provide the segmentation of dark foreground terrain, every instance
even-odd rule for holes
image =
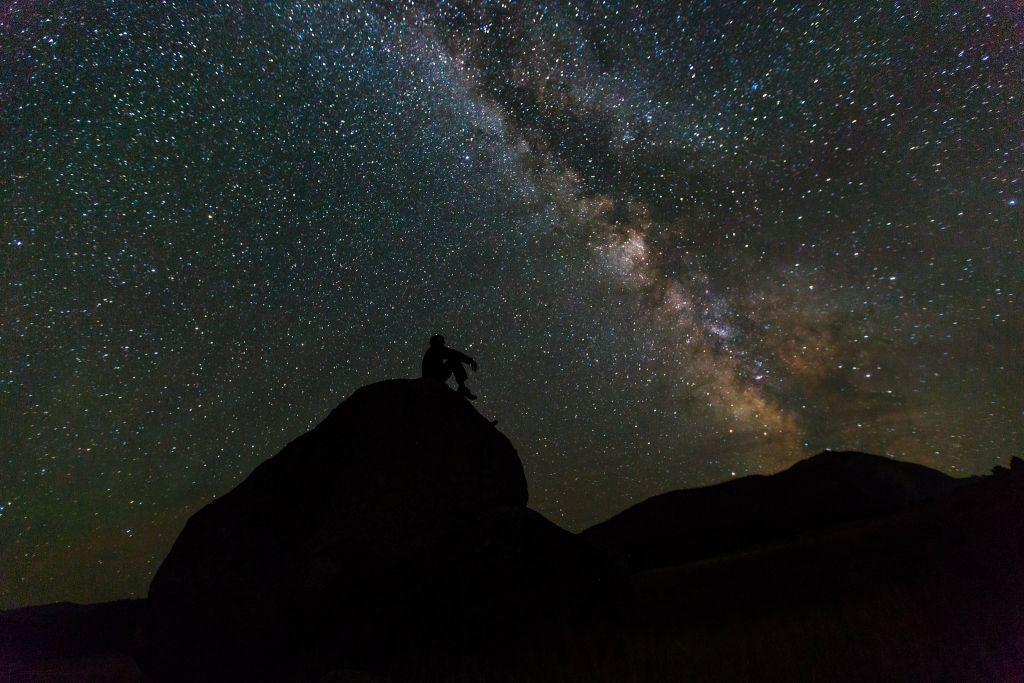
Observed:
[[[958,481],[924,468],[862,453],[823,453],[782,473],[656,497],[578,535],[564,532],[527,507],[525,480],[511,444],[467,403],[437,384],[398,381],[364,387],[314,430],[294,442],[233,491],[193,516],[155,578],[149,599],[83,606],[59,604],[0,613],[0,681],[292,680],[365,681],[1024,681],[1024,468],[1019,461],[986,477]],[[270,518],[260,506],[269,491],[300,501],[294,519]]]

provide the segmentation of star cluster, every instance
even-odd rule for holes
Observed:
[[[656,493],[780,469],[824,447],[883,453],[961,475],[980,473],[1024,450],[1024,319],[1020,311],[1024,185],[1024,7],[1016,0],[958,3],[921,0],[666,2],[418,2],[7,0],[0,2],[0,248],[3,252],[0,400],[0,608],[65,599],[87,602],[141,594],[189,514],[236,483],[363,383],[415,374],[429,335],[439,332],[481,362],[469,385],[519,449],[530,481],[532,507],[576,530]]]

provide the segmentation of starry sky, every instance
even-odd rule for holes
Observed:
[[[955,475],[982,473],[1024,451],[1024,318],[1021,314],[1024,208],[1024,4],[1019,0],[721,0],[531,2],[0,0],[0,355],[0,607],[140,596],[188,516],[317,422],[359,385],[391,377],[416,376],[429,335],[439,332],[480,362],[469,384],[521,453],[533,508],[577,531],[653,494],[781,469],[824,448],[866,450],[928,465]]]

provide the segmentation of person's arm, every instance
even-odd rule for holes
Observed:
[[[470,365],[473,371],[477,371],[478,367],[476,361],[467,355],[455,349],[450,348],[445,348],[450,357],[462,363]]]

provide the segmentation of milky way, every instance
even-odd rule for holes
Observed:
[[[932,1],[575,3],[64,2],[0,1],[0,146],[3,270],[0,498],[0,608],[65,599],[87,601],[140,595],[188,516],[319,420],[359,385],[416,373],[429,336],[438,331],[481,363],[470,385],[522,455],[531,487],[531,505],[567,528],[580,529],[655,493],[776,470],[825,447],[882,453],[963,475],[979,473],[1024,452],[1024,320],[1020,311],[1024,185],[1024,7],[1016,0],[983,5]]]

